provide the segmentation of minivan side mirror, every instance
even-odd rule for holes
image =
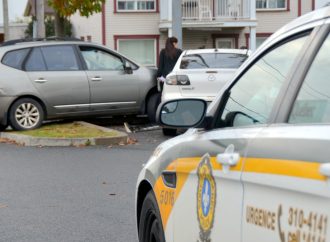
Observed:
[[[125,74],[133,74],[133,70],[129,62],[125,61],[124,64],[124,70]]]
[[[202,123],[206,113],[207,105],[206,101],[199,99],[180,99],[168,101],[160,105],[157,113],[159,123],[164,126],[170,127],[181,128],[186,128],[195,127]]]

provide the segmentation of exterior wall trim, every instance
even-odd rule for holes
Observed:
[[[258,33],[257,32],[256,37],[268,37],[272,35],[274,33],[269,33],[263,32],[265,33]],[[245,33],[246,46],[249,50],[249,43],[250,33]]]
[[[235,40],[235,48],[238,48],[239,42],[239,34],[212,34],[213,44],[214,49],[216,46],[216,39],[219,38],[234,38]]]
[[[302,4],[301,0],[298,0],[298,17],[301,16],[302,12]]]
[[[121,39],[155,39],[156,41],[156,64],[158,67],[159,63],[159,56],[160,46],[159,48],[160,35],[114,35],[114,49],[117,50],[118,46],[117,41]]]
[[[315,0],[312,0],[312,10],[315,10]]]
[[[106,14],[105,3],[103,3],[102,6],[102,17],[101,15],[102,21],[101,19],[102,23],[102,44],[105,45],[106,45],[106,41],[107,43],[106,38]]]
[[[158,13],[160,12],[159,5],[159,0],[155,0],[156,6],[156,10],[154,11],[132,11],[124,12],[126,11],[121,12],[117,10],[117,0],[113,0],[114,6],[114,13],[119,14],[126,14],[135,13],[133,14],[140,13]]]

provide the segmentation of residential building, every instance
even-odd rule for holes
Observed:
[[[246,48],[255,49],[269,36],[284,25],[299,16],[324,5],[324,0],[142,0],[107,0],[103,7],[102,12],[94,15],[87,19],[79,16],[78,14],[71,17],[75,36],[87,40],[104,44],[145,65],[156,66],[158,62],[158,53],[164,46],[167,37],[172,35],[172,1],[181,1],[182,13],[183,43],[183,49],[212,48]]]
[[[28,24],[26,23],[9,23],[9,35],[7,39],[7,40],[20,39],[25,37],[25,32],[28,26]],[[3,41],[4,43],[4,27],[2,23],[0,26],[0,45]]]

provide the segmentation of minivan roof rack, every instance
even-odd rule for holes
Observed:
[[[50,36],[52,37],[42,38],[33,38],[15,39],[6,41],[1,44],[1,46],[7,46],[14,45],[18,43],[28,42],[45,41],[82,41],[82,40],[77,38],[71,37],[66,37]]]

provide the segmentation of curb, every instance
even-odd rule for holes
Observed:
[[[109,137],[102,137],[80,138],[48,138],[36,137],[25,135],[9,133],[4,132],[0,132],[0,138],[7,139],[14,142],[19,145],[27,146],[31,146],[54,147],[79,146],[87,146],[102,145],[106,146],[122,144],[127,144],[128,138],[127,134],[119,131],[107,128],[84,122],[80,121],[76,123],[78,123],[88,127],[91,127],[99,129],[105,132],[115,132],[119,134],[117,136]]]

